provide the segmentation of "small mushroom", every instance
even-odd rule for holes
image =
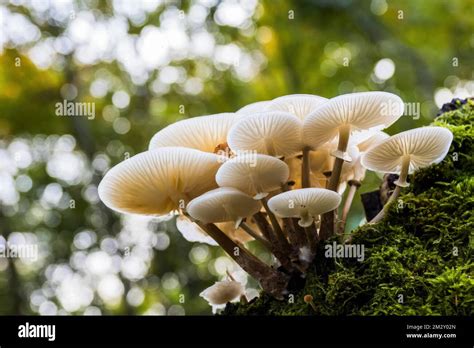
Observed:
[[[302,123],[297,117],[285,112],[274,111],[257,114],[243,118],[230,129],[227,139],[230,148],[235,152],[246,152],[250,151],[273,156],[289,157],[294,155],[301,151],[301,135]]]
[[[258,200],[264,198],[272,191],[280,189],[282,185],[288,181],[289,173],[289,168],[284,162],[276,158],[270,156],[259,154],[249,154],[235,157],[229,160],[220,167],[216,174],[216,181],[220,187],[233,187],[242,191]]]
[[[417,170],[442,161],[448,152],[453,138],[452,134],[448,129],[440,127],[423,127],[399,133],[383,141],[365,153],[362,157],[361,163],[367,169],[380,172],[395,174],[399,174],[399,178],[395,183],[397,186],[386,205],[387,206],[398,197],[401,187],[408,187],[407,176]],[[377,222],[383,217],[385,208],[370,222]]]
[[[265,247],[269,247],[268,241],[245,222],[243,222],[244,218],[250,217],[260,211],[261,207],[260,203],[238,189],[227,187],[222,187],[210,191],[192,200],[186,207],[187,213],[194,219],[206,224],[210,223],[214,223],[227,235],[233,240],[241,243],[245,243],[254,239],[259,240]],[[201,228],[195,224],[197,229]]]
[[[201,292],[200,295],[203,298],[213,307],[213,312],[215,313],[217,309],[222,308],[229,302],[237,301],[243,296],[245,296],[245,288],[240,282],[232,280],[225,280],[214,283],[215,284]]]
[[[288,95],[276,98],[267,103],[265,107],[266,111],[281,111],[290,113],[302,120],[319,106],[328,101],[328,99],[320,96],[307,94],[295,94],[291,95]]]
[[[318,188],[307,188],[294,190],[281,193],[273,197],[268,201],[268,205],[271,211],[276,215],[282,218],[292,217],[295,218],[300,218],[298,224],[303,227],[308,227],[315,221],[319,220],[319,215],[332,210],[338,207],[341,201],[341,196],[337,193],[326,189]]]
[[[405,187],[409,185],[406,180],[408,175],[421,168],[441,162],[447,154],[453,138],[452,134],[448,129],[440,127],[423,127],[399,133],[383,141],[365,153],[362,158],[362,163],[367,169],[375,171],[400,175],[399,179],[394,183],[399,186]]]
[[[189,202],[186,208],[187,213],[193,218],[206,224],[211,223],[232,221],[236,223],[236,229],[244,218],[251,216],[260,211],[261,207],[260,203],[241,191],[231,187],[221,187],[205,193]]]
[[[164,128],[155,134],[152,138],[149,145],[149,150],[164,147],[185,147],[213,153],[227,148],[226,139],[230,128],[243,117],[233,113],[221,113],[212,115],[202,116],[185,119],[172,124]]]
[[[268,105],[269,101],[259,101],[247,105],[236,111],[237,114],[246,115],[250,115],[262,112],[264,111],[266,106]]]
[[[397,96],[393,94],[385,92],[364,92],[360,93],[354,93],[338,96],[323,104],[305,118],[303,126],[303,140],[305,144],[315,149],[338,136],[339,142],[337,150],[332,153],[335,157],[343,159],[347,161],[351,160],[346,151],[351,133],[364,130],[375,130],[385,128],[389,126],[393,123],[403,114],[404,106],[403,101]]]
[[[134,156],[120,163],[108,171],[99,185],[98,190],[99,196],[106,206],[118,212],[151,215],[163,215],[175,210],[183,209],[190,200],[212,189],[216,188],[215,175],[223,160],[221,156],[189,148],[173,147],[168,147],[150,151],[144,152]]]

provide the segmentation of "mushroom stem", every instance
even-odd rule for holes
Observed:
[[[290,260],[292,264],[291,266],[296,269],[301,273],[305,273],[306,269],[307,269],[307,265],[303,265],[301,261],[299,256],[299,252],[298,252],[300,248],[306,245],[305,235],[301,241],[299,234],[294,227],[293,222],[291,218],[283,218],[283,228],[287,235],[291,243],[292,251],[289,255]]]
[[[374,224],[378,222],[384,217],[387,210],[390,204],[397,199],[399,195],[401,190],[401,186],[396,186],[390,197],[382,209],[369,223],[370,224]]]
[[[326,182],[325,184],[325,188],[328,188],[329,184],[330,176],[331,178],[332,171],[326,171],[322,173],[325,177]]]
[[[309,158],[310,148],[306,146],[303,150],[302,157],[302,171],[301,169],[302,188],[307,188],[311,187],[310,170],[310,156]]]
[[[229,256],[233,259],[250,275],[260,282],[260,284],[265,291],[277,298],[281,299],[282,295],[286,288],[289,279],[283,274],[271,268],[252,254],[244,247],[236,243],[223,232],[214,224],[206,224],[195,220],[195,222],[213,238],[224,250]]]
[[[261,236],[254,230],[244,222],[241,222],[240,226],[239,227],[241,228],[256,240],[257,240],[262,244],[269,250],[271,250],[271,246],[268,240],[265,238]]]
[[[269,218],[274,231],[277,238],[278,242],[283,250],[288,252],[292,249],[286,238],[276,217],[270,209],[269,209],[266,198],[265,197],[261,199],[262,204]]]
[[[287,234],[291,245],[299,249],[300,248],[308,244],[307,243],[307,242],[305,234],[302,229],[297,223],[297,221],[295,225],[295,222],[293,218],[283,218],[283,229],[287,231]]]
[[[332,153],[332,155],[343,160],[351,161],[349,160],[351,160],[347,153],[346,153],[349,140],[351,132],[351,128],[350,124],[346,124],[339,127],[339,133],[338,146],[336,151]]]
[[[308,294],[304,296],[304,302],[310,305],[314,312],[317,313],[318,313],[318,310],[316,306],[313,301],[313,296],[312,296]]]
[[[347,195],[343,209],[339,229],[339,234],[343,235],[344,233],[347,219],[353,200],[358,189],[361,185],[360,181],[354,180],[350,180],[349,183],[349,187],[350,187]]]
[[[289,270],[293,269],[292,268],[289,256],[291,254],[286,250],[282,249],[282,248],[268,221],[264,215],[260,212],[259,212],[253,216],[256,223],[263,235],[270,243],[271,247],[271,251],[281,264],[284,267]]]
[[[318,242],[318,235],[316,227],[314,222],[309,226],[304,228],[310,249],[313,255],[316,251]]]
[[[341,174],[344,161],[344,156],[342,155],[346,152],[348,143],[350,136],[350,125],[344,125],[339,128],[339,138],[338,147],[336,153],[337,154],[329,182],[328,189],[336,192],[339,184]],[[322,215],[321,222],[320,237],[321,241],[326,239],[334,234],[335,222],[334,224],[337,209],[326,213]]]
[[[227,275],[231,281],[236,281],[236,280],[229,271],[227,268],[226,273]]]
[[[323,214],[321,218],[320,239],[325,240],[334,234],[334,223],[337,210],[333,210]],[[344,160],[336,157],[330,180],[329,179],[328,189],[337,192],[337,187],[339,182],[339,178],[342,171],[342,167]]]
[[[410,163],[410,155],[405,155],[402,159],[402,165],[400,173],[399,178],[395,183],[397,185],[390,197],[382,209],[368,224],[373,224],[378,222],[384,217],[387,210],[390,204],[397,199],[401,191],[401,188],[409,186],[406,180],[407,179]]]
[[[259,212],[255,214],[254,213],[253,217],[259,229],[264,237],[272,244],[274,243],[275,239],[272,232],[273,232],[271,226],[262,212]]]
[[[398,180],[394,182],[397,186],[405,187],[409,186],[409,183],[407,182],[407,178],[409,170],[410,162],[410,155],[404,155],[402,159],[402,164],[400,174]]]
[[[298,225],[295,219],[289,218],[283,218],[283,229],[287,236],[292,246],[298,247],[298,249],[306,245],[306,237],[304,232],[303,234],[303,229]],[[284,183],[281,188],[282,192],[285,192],[289,190],[289,183]]]

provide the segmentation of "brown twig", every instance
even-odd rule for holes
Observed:
[[[275,298],[282,299],[288,282],[288,277],[267,265],[252,254],[244,247],[231,239],[214,224],[205,224],[195,220],[196,223],[212,238],[221,246],[228,255],[238,263],[240,267],[257,280],[265,291],[275,297]]]

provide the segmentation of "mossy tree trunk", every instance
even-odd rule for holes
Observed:
[[[376,224],[363,226],[353,231],[352,244],[364,248],[364,258],[361,262],[354,258],[325,258],[325,246],[339,241],[334,237],[319,245],[317,257],[307,275],[304,287],[288,296],[283,302],[264,294],[248,304],[229,304],[224,313],[228,315],[446,315],[472,315],[474,311],[474,144],[474,100],[456,100],[444,105],[440,115],[432,124],[450,129],[455,136],[448,155],[441,163],[417,172],[411,178],[411,186],[403,190],[398,200],[391,205],[384,219]],[[317,311],[303,301],[303,297],[311,294]]]

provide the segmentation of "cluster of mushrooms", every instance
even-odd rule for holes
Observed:
[[[334,235],[342,233],[355,194],[364,179],[367,169],[378,172],[398,174],[397,186],[386,205],[396,199],[402,187],[408,186],[407,176],[418,169],[442,161],[449,149],[453,133],[442,127],[422,127],[390,136],[380,130],[391,125],[403,115],[404,102],[394,94],[376,91],[342,95],[329,99],[314,95],[298,94],[250,104],[235,112],[196,117],[179,121],[164,128],[154,135],[150,142],[148,150],[123,161],[108,171],[99,186],[99,196],[107,206],[119,212],[159,216],[170,214],[177,215],[177,229],[190,241],[217,244],[251,276],[258,281],[264,291],[279,299],[288,293],[288,284],[294,276],[302,278],[313,260],[319,243]],[[274,263],[270,265],[257,258],[244,244],[256,240],[274,256]],[[369,224],[383,219],[385,208]],[[341,195],[348,189],[345,201],[341,208]],[[240,291],[227,290],[235,295]]]

